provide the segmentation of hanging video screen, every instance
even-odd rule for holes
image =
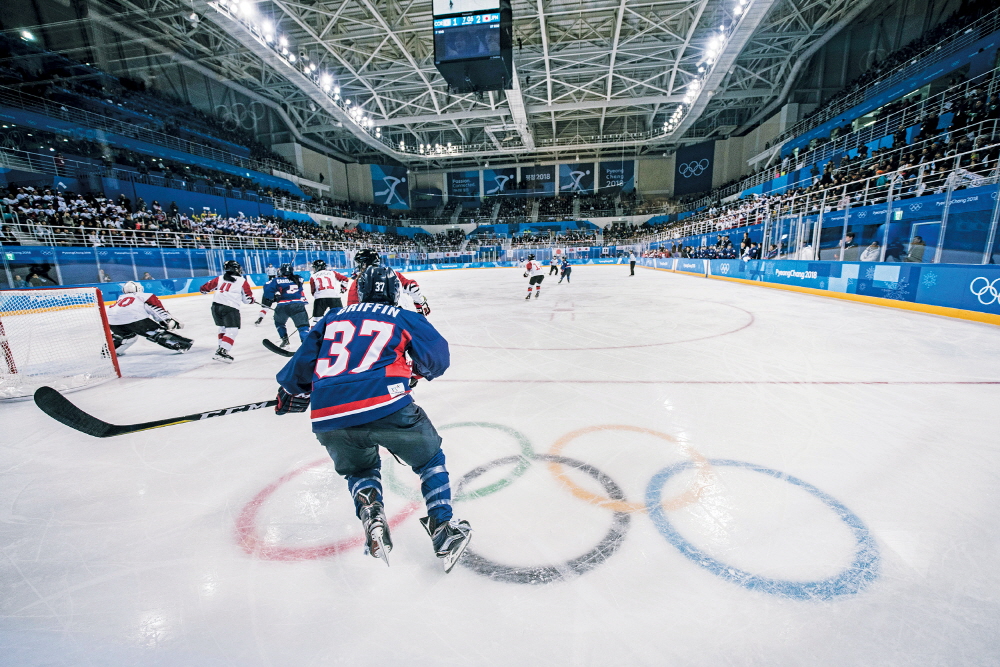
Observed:
[[[500,0],[433,0],[432,7],[433,14],[435,17],[447,15],[477,13],[491,11],[498,11],[500,7]]]
[[[434,20],[435,58],[436,62],[496,57],[500,57],[500,13],[490,12]]]

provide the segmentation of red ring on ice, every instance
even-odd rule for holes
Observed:
[[[544,348],[516,346],[512,347],[473,345],[453,343],[448,343],[452,347],[460,347],[482,349],[490,349],[528,351],[588,351],[611,350],[641,348],[660,346],[692,342],[710,339],[739,332],[754,324],[755,320],[753,313],[735,305],[697,299],[693,300],[729,307],[741,311],[749,316],[749,320],[741,326],[731,330],[682,340],[645,344],[599,347]],[[682,299],[686,297],[675,297],[673,298]]]
[[[353,549],[362,547],[365,537],[361,535],[328,544],[305,547],[290,547],[268,544],[260,537],[257,527],[257,519],[260,508],[281,486],[310,469],[329,462],[329,458],[321,458],[292,471],[284,475],[262,490],[250,501],[245,505],[236,522],[236,540],[245,552],[262,560],[291,561],[313,560],[332,556]],[[411,502],[398,514],[390,518],[389,523],[390,529],[394,529],[419,508],[419,503]]]

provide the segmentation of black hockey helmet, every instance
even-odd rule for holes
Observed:
[[[357,278],[357,291],[359,302],[366,303],[380,303],[394,306],[398,304],[399,294],[399,282],[393,271],[389,267],[369,266]]]
[[[236,275],[241,275],[242,269],[241,265],[235,260],[229,260],[225,262],[223,267],[225,272],[230,273]]]
[[[528,261],[532,261],[535,260],[535,254],[532,253],[527,255],[527,259]]]
[[[294,269],[291,263],[283,263],[279,269],[279,275],[291,277],[290,276],[294,275]]]
[[[312,262],[312,270],[315,272],[319,272],[327,269],[327,265],[325,261],[318,259]]]
[[[369,249],[362,249],[356,253],[354,259],[358,272],[361,273],[369,266],[378,266],[380,263],[380,256],[376,251]]]

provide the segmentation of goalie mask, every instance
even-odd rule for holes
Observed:
[[[140,293],[144,292],[144,288],[139,282],[129,281],[124,284],[122,288],[122,293]]]

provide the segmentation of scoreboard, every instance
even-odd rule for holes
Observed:
[[[510,0],[433,0],[433,24],[435,64],[452,91],[462,93],[501,90],[510,86],[512,73],[512,19]]]

